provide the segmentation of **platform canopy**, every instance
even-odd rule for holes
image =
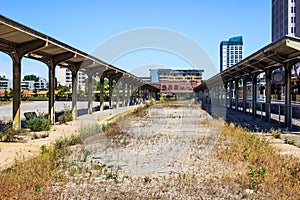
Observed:
[[[222,78],[223,82],[227,82],[235,80],[246,75],[256,74],[264,72],[268,69],[273,70],[282,66],[288,63],[296,63],[300,61],[300,38],[293,37],[289,36],[285,36],[280,39],[262,48],[256,52],[231,67],[226,69],[221,73],[214,76],[207,80],[207,83],[211,84],[212,83],[220,80],[220,76]]]
[[[63,61],[56,64],[66,67],[70,67],[74,65],[80,65],[80,70],[87,73],[90,72],[94,73],[96,76],[100,71],[102,72],[105,70],[112,70],[116,73],[124,75],[137,82],[141,85],[146,84],[145,82],[134,75],[114,66],[84,52],[72,47],[53,38],[47,35],[41,33],[23,25],[5,17],[0,14],[0,51],[10,55],[14,53],[14,49],[23,46],[34,46],[39,48],[31,48],[34,50],[31,51],[27,49],[26,52],[28,52],[25,57],[34,59],[45,63],[49,62],[50,57],[57,56]]]

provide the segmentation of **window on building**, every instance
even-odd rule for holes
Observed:
[[[169,85],[168,88],[168,90],[172,90],[173,86],[172,88],[172,85]]]
[[[296,13],[296,7],[292,6],[294,7],[291,7],[291,13]]]
[[[296,17],[291,17],[291,23],[296,23]]]
[[[162,90],[166,90],[166,86],[164,85],[162,85]]]
[[[178,85],[174,85],[174,90],[178,90]]]
[[[296,33],[296,27],[291,27],[291,33]]]

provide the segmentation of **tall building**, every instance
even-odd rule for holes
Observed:
[[[63,67],[60,67],[57,72],[57,80],[58,84],[63,85],[61,86],[66,86],[71,88],[72,86],[72,75],[71,71],[67,68]],[[80,71],[78,72],[78,76],[77,89],[80,90],[85,90],[85,80],[87,77],[88,76],[84,73]]]
[[[228,41],[222,41],[220,44],[220,72],[221,72],[225,69],[230,67],[241,61],[243,58],[243,41],[242,36],[231,37]]]
[[[300,35],[300,2],[295,0],[272,0],[272,42],[273,42],[277,40],[286,35],[299,37]]]

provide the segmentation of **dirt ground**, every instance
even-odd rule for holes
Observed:
[[[219,132],[222,127],[222,122],[211,123],[212,119],[205,111],[187,105],[163,106],[157,105],[149,109],[146,115],[126,119],[114,124],[114,131],[95,135],[84,142],[84,151],[82,151],[82,147],[73,149],[75,153],[68,163],[72,163],[66,173],[71,178],[68,183],[58,183],[49,190],[54,197],[64,198],[73,197],[87,199],[201,199],[249,199],[254,190],[242,188],[235,182],[230,182],[231,178],[238,176],[238,169],[233,165],[221,161],[215,154],[215,149],[223,145],[218,142]],[[292,152],[294,147],[299,150],[296,146],[289,145]],[[82,158],[85,152],[89,153],[83,160]],[[283,143],[280,147],[285,146]]]
[[[74,155],[70,157],[68,170],[64,172],[72,180],[67,183],[58,183],[49,189],[49,197],[63,199],[128,199],[132,198],[139,199],[207,199],[215,197],[226,199],[247,199],[253,191],[249,190],[242,190],[233,182],[229,188],[225,183],[226,178],[237,175],[234,166],[220,161],[215,155],[213,150],[216,146],[219,138],[219,132],[222,127],[220,122],[213,124],[208,122],[213,119],[206,112],[186,102],[180,104],[164,105],[158,104],[152,107],[142,116],[129,117],[115,123],[115,130],[108,133],[102,132],[86,139],[82,146],[73,146]],[[44,144],[49,145],[57,138],[63,135],[68,135],[78,132],[78,123],[73,122],[66,125],[54,126],[49,137],[36,140],[31,140],[25,143],[0,143],[0,164],[2,169],[14,163],[14,158],[19,159],[30,156],[39,151],[40,146]],[[275,139],[269,134],[263,133],[273,145],[281,150],[282,154],[300,155],[298,145],[299,137],[294,134],[282,134],[282,139]],[[295,145],[290,145],[285,142],[294,140]]]
[[[4,169],[14,164],[15,160],[19,160],[30,157],[36,155],[39,151],[41,146],[43,145],[50,146],[56,139],[69,135],[76,133],[79,127],[77,121],[72,121],[74,122],[68,122],[68,124],[56,125],[53,126],[49,132],[46,133],[50,135],[48,137],[37,139],[31,140],[31,139],[21,142],[0,142],[0,169]],[[46,134],[42,132],[38,134]],[[28,133],[29,135],[35,133]]]

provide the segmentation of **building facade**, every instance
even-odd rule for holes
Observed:
[[[243,50],[244,52],[243,45],[243,41],[242,36],[236,36],[238,37],[233,37],[231,38],[227,41],[222,41],[220,44],[220,72],[224,71],[223,70],[228,68],[234,65],[239,62],[243,59]]]
[[[286,35],[299,37],[300,35],[300,2],[295,0],[272,0],[272,42],[276,41],[277,40]]]
[[[42,79],[38,81],[21,81],[21,89],[24,90],[35,90],[33,89],[40,90],[48,90],[48,82],[44,79]],[[8,80],[0,80],[0,89],[3,90],[8,90],[12,88],[13,88],[12,83],[12,81]]]
[[[64,67],[60,67],[57,71],[57,79],[58,85],[66,86],[70,88],[72,87],[72,73],[69,69]],[[87,77],[88,76],[84,73],[80,71],[78,72],[78,76],[77,89],[80,90],[85,90],[85,80]]]
[[[152,83],[160,82],[165,81],[173,81],[192,82],[201,82],[202,78],[202,74],[204,71],[205,70],[187,69],[181,69],[177,70],[167,69],[150,69],[150,79]]]
[[[12,82],[9,80],[0,80],[0,89],[4,90],[8,90],[8,89],[12,88]]]
[[[193,89],[202,83],[202,74],[205,70],[185,69],[176,70],[168,69],[150,69],[150,75],[151,83],[160,88],[160,92],[161,96],[165,96],[168,95],[178,98],[184,98],[189,97],[193,93]]]

